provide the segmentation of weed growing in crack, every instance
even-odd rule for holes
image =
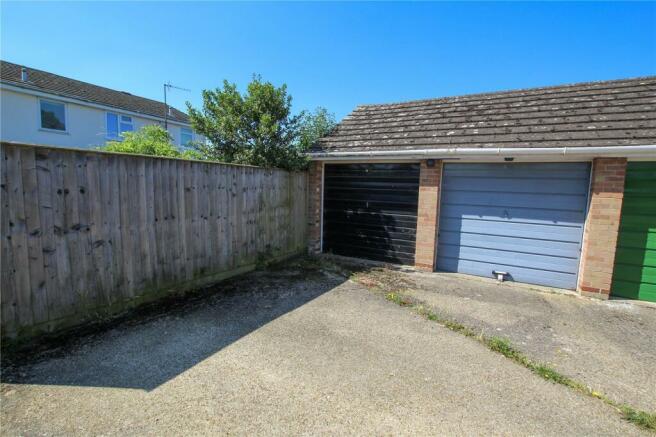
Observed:
[[[398,305],[405,307],[413,306],[414,305],[414,301],[408,297],[401,294],[395,293],[391,292],[393,293],[387,293],[386,295],[386,299],[395,303]]]
[[[649,413],[642,411],[636,410],[631,407],[627,405],[622,405],[618,407],[622,413],[623,417],[627,420],[645,429],[656,431],[656,413]]]
[[[388,301],[393,302],[400,306],[409,308],[419,315],[428,320],[436,322],[453,331],[475,339],[490,349],[523,366],[542,378],[548,381],[565,386],[591,397],[599,399],[608,405],[614,407],[622,416],[626,420],[645,430],[656,431],[656,414],[634,409],[630,406],[617,403],[603,394],[594,390],[579,382],[562,374],[546,364],[532,361],[516,348],[506,339],[494,336],[489,337],[479,333],[457,321],[441,316],[427,308],[424,304],[411,297],[405,295],[400,291],[386,292],[385,297]],[[380,289],[378,285],[371,286],[366,284],[369,282],[365,279],[362,283],[370,288]]]
[[[486,339],[486,343],[489,348],[494,351],[500,353],[508,358],[515,359],[520,358],[520,353],[513,348],[509,341],[503,338],[497,337],[491,337]]]

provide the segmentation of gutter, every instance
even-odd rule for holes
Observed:
[[[530,157],[535,158],[539,157],[552,158],[564,157],[573,158],[606,157],[656,158],[656,145],[619,145],[615,146],[591,147],[519,148],[445,148],[410,150],[380,151],[317,152],[308,154],[311,161],[338,161],[342,160],[361,161],[407,159],[441,159],[509,157]]]

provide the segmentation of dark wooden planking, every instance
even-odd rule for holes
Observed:
[[[173,172],[175,172],[175,162],[170,160],[163,159],[159,160],[161,173],[159,176],[158,197],[161,203],[161,215],[159,218],[161,233],[158,242],[158,252],[160,252],[162,257],[161,262],[162,277],[165,282],[171,281],[178,277],[177,257],[179,254],[179,244],[175,238],[177,234],[176,229],[176,201],[177,191],[175,185],[175,178]]]
[[[366,247],[354,246],[344,246],[337,243],[330,243],[324,246],[324,251],[340,255],[358,258],[408,265],[412,265],[414,262],[414,254],[410,254],[387,250],[377,250]]]
[[[80,207],[77,194],[78,190],[77,171],[77,156],[78,152],[71,154],[66,154],[63,159],[64,163],[64,202],[65,212],[64,231],[67,242],[70,248],[69,255],[71,270],[71,278],[73,289],[78,298],[74,300],[75,307],[79,307],[86,305],[85,279],[88,263],[84,250],[82,238],[80,231],[82,224],[80,218]]]
[[[327,164],[325,168],[323,244],[324,250],[342,255],[406,264],[412,264],[414,260],[419,178],[419,166],[415,164],[351,164],[339,165]]]
[[[190,266],[188,262],[186,214],[186,207],[185,203],[186,197],[185,174],[185,166],[186,162],[182,161],[174,161],[176,178],[175,182],[176,194],[176,202],[177,210],[174,210],[176,215],[176,221],[177,225],[175,230],[177,233],[177,239],[179,246],[179,255],[177,259],[177,267],[180,277],[191,278]]]
[[[11,250],[16,271],[14,276],[15,281],[17,321],[18,326],[28,326],[34,323],[32,307],[32,299],[30,279],[28,247],[27,246],[27,231],[25,217],[22,174],[22,161],[20,148],[8,145],[5,150],[7,162],[9,218],[8,222],[11,241]]]
[[[94,301],[109,304],[110,301],[109,294],[111,280],[110,275],[111,269],[107,268],[111,261],[105,258],[106,253],[104,249],[109,239],[105,232],[102,217],[104,213],[104,203],[103,192],[100,181],[103,173],[108,169],[101,167],[101,156],[92,154],[87,156],[86,165],[87,180],[86,193],[96,193],[96,196],[88,196],[89,214],[88,232],[89,238],[89,248],[92,260],[94,277],[96,280],[95,288],[96,294]]]
[[[25,225],[27,233],[27,243],[31,292],[32,310],[35,323],[42,323],[48,320],[48,308],[47,283],[46,273],[44,264],[42,244],[43,231],[41,225],[39,201],[39,189],[35,153],[35,149],[21,149],[23,188],[23,200],[25,216]]]
[[[123,251],[124,243],[122,239],[122,229],[123,227],[120,202],[120,194],[121,190],[120,181],[120,169],[119,160],[123,159],[109,154],[106,158],[108,172],[102,182],[104,187],[108,190],[107,207],[107,214],[103,218],[104,226],[108,228],[111,240],[110,248],[110,253],[112,273],[112,290],[114,290],[109,299],[113,303],[122,300],[125,295],[124,291],[127,287],[127,281],[121,254]],[[117,293],[116,290],[122,290]]]
[[[8,175],[7,163],[9,158],[7,155],[7,149],[3,148],[0,157],[0,179],[1,183],[0,200],[1,206],[0,227],[2,239],[0,243],[2,248],[0,267],[1,274],[0,279],[2,286],[1,294],[2,298],[1,318],[3,326],[10,331],[15,331],[19,323],[17,311],[18,307],[17,300],[17,292],[15,259],[12,248],[12,241],[11,227],[9,226],[10,216],[10,211],[9,190],[12,189]]]
[[[380,220],[376,214],[361,213],[336,209],[338,210],[324,210],[324,214],[331,223],[349,224],[367,226],[378,225]],[[416,229],[417,220],[416,216],[404,215],[402,216],[398,215],[389,217],[387,224],[391,229],[401,228],[410,229]]]
[[[118,202],[120,209],[120,221],[121,237],[123,253],[120,258],[123,262],[122,266],[124,280],[123,281],[125,298],[129,299],[134,297],[136,288],[135,284],[136,268],[135,264],[139,261],[136,254],[134,233],[132,232],[133,222],[130,212],[132,206],[130,202],[130,194],[135,190],[129,175],[130,173],[129,166],[132,161],[123,157],[118,157],[118,179],[120,188]]]
[[[50,149],[49,154],[52,163],[51,168],[51,194],[53,201],[53,232],[55,240],[54,250],[56,254],[57,286],[50,294],[49,299],[51,306],[49,313],[52,318],[65,317],[75,312],[75,296],[72,292],[74,286],[71,263],[71,254],[72,248],[69,244],[67,224],[68,209],[65,200],[68,195],[68,190],[65,186],[66,153]]]
[[[158,241],[155,235],[155,231],[158,224],[155,220],[155,192],[154,163],[159,160],[146,159],[144,163],[145,196],[146,214],[145,220],[148,245],[149,263],[150,269],[148,279],[149,282],[159,285],[161,282],[161,271],[159,267],[158,250],[157,245]]]
[[[92,221],[91,208],[91,202],[89,198],[89,184],[87,170],[89,159],[93,159],[95,155],[88,155],[83,152],[76,153],[76,160],[75,167],[77,184],[75,194],[77,198],[79,214],[79,248],[85,259],[86,264],[83,272],[81,272],[81,289],[85,299],[83,305],[94,306],[95,302],[102,302],[102,285],[99,279],[99,274],[103,266],[97,265],[93,255],[94,247],[91,232]],[[96,190],[94,199],[97,197],[98,193]]]
[[[261,256],[284,256],[304,250],[307,204],[306,175],[249,167],[49,148],[3,144],[2,181],[2,336],[15,336],[34,327],[46,331],[107,312],[120,311],[155,293],[188,286],[189,281],[205,280],[206,275],[227,274],[252,267]]]
[[[166,265],[166,253],[165,226],[167,222],[166,218],[165,205],[166,201],[164,196],[163,181],[165,171],[164,166],[165,160],[155,160],[152,164],[152,185],[153,207],[152,226],[156,243],[155,270],[158,274],[156,278],[158,285],[165,281],[168,273],[168,268]]]

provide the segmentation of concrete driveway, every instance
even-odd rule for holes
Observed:
[[[443,316],[457,321],[489,335],[504,337],[531,358],[549,365],[560,372],[581,382],[619,402],[650,412],[656,412],[656,304],[626,300],[603,301],[558,293],[546,288],[510,283],[498,283],[494,280],[447,273],[395,273],[414,284],[406,289],[409,295],[426,303]]]
[[[383,434],[406,435],[446,434],[543,435],[640,435],[645,432],[627,422],[604,403],[543,380],[482,345],[413,314],[350,280],[300,264],[291,264],[285,269],[248,275],[211,290],[213,294],[116,327],[32,358],[27,364],[3,369],[1,419],[3,435],[171,435]]]

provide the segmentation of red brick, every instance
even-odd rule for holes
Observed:
[[[626,167],[626,158],[597,158],[593,162],[590,206],[586,221],[581,257],[578,289],[581,294],[598,298],[607,299],[610,292],[617,239],[623,196]]]
[[[415,267],[422,270],[432,271],[435,264],[438,226],[440,185],[441,181],[442,162],[438,160],[433,167],[427,167],[426,161],[422,161],[420,167],[420,180],[418,208],[418,215],[416,237]]]
[[[309,185],[308,220],[308,253],[320,253],[321,249],[321,211],[322,207],[321,202],[323,164],[320,162],[312,162],[309,168],[308,181]]]

